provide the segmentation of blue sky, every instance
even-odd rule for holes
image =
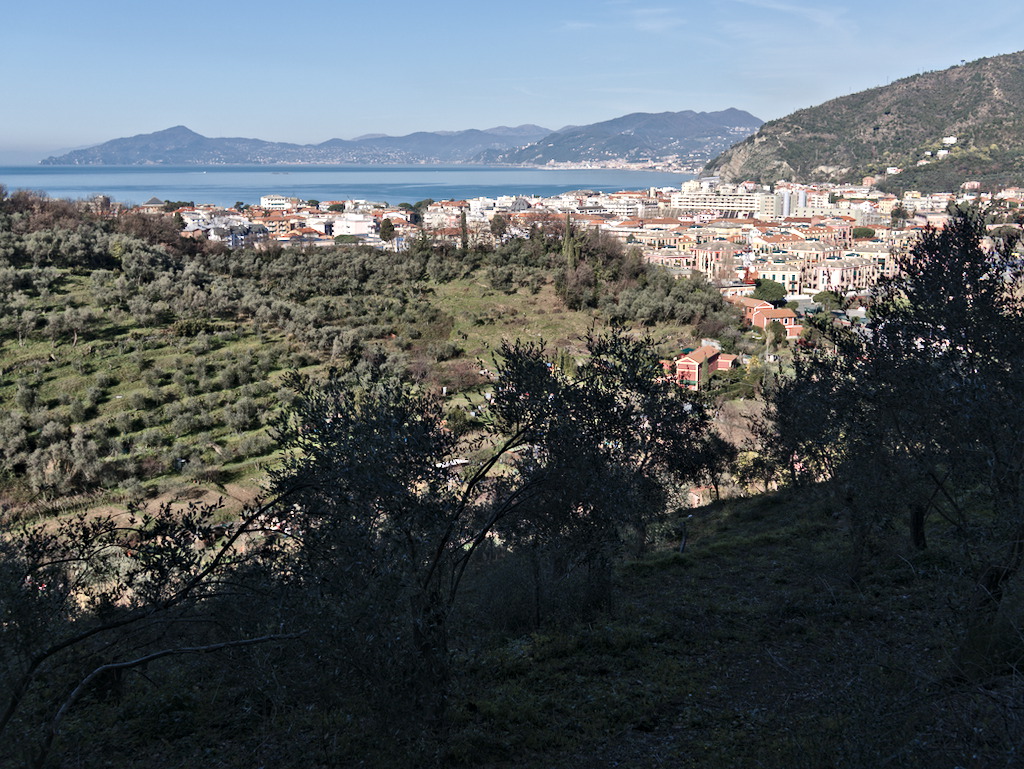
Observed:
[[[405,1],[368,3],[343,0],[298,4],[255,0],[182,4],[111,0],[7,1],[0,22],[0,49],[5,53],[0,93],[7,117],[0,122],[0,162],[31,162],[55,152],[182,124],[207,136],[243,136],[307,144],[377,132],[398,135],[418,130],[454,130],[534,123],[550,128],[596,122],[632,112],[744,109],[765,120],[908,75],[1023,49],[1024,5],[998,0],[959,3],[911,0],[891,3],[789,0],[706,0],[699,2],[628,0],[520,0],[514,3]]]

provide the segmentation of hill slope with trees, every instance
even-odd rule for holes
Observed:
[[[0,403],[0,502],[42,504],[72,495],[113,494],[131,500],[177,476],[214,483],[245,477],[272,448],[266,425],[276,406],[289,400],[280,383],[286,371],[348,366],[380,348],[424,387],[482,397],[479,359],[489,360],[505,336],[545,337],[571,355],[583,354],[579,340],[596,320],[656,326],[675,335],[665,351],[676,350],[702,335],[721,335],[728,345],[743,342],[735,314],[713,287],[700,280],[676,280],[642,262],[613,239],[593,233],[569,235],[579,254],[571,270],[563,258],[564,222],[554,219],[525,237],[467,250],[422,241],[401,255],[354,245],[304,250],[275,247],[230,252],[220,246],[180,239],[171,219],[141,215],[104,219],[74,204],[20,192],[0,199]]]
[[[670,278],[601,236],[552,220],[490,248],[419,243],[403,254],[360,248],[239,250],[186,242],[160,217],[97,218],[74,204],[18,193],[0,196],[0,392],[6,417],[0,428],[0,767],[367,766],[588,767],[610,762],[641,766],[1014,766],[1024,732],[1024,472],[1021,265],[1012,228],[988,233],[980,211],[960,210],[943,232],[928,231],[877,293],[867,335],[820,319],[817,345],[796,353],[796,376],[774,371],[750,442],[731,448],[709,428],[722,402],[665,381],[656,342],[614,323],[631,319],[683,339],[708,331],[739,347],[736,315],[704,281]],[[216,454],[266,424],[274,443],[239,453],[272,462],[263,492],[239,510],[191,493],[152,506],[124,486],[147,467],[166,476],[186,450]],[[90,490],[108,494],[106,507],[41,508],[30,502]],[[734,498],[695,508],[688,499],[693,484],[715,485],[728,472]],[[575,347],[544,345],[540,331],[584,327]],[[486,339],[495,344],[478,362],[464,357]]]
[[[904,168],[903,174],[888,177],[880,186],[895,191],[910,188],[952,190],[969,178],[992,184],[1024,183],[1024,148],[1019,141],[1024,127],[1024,51],[970,62],[941,71],[929,72],[900,79],[888,85],[841,97],[764,124],[757,132],[707,164],[705,171],[731,181],[753,180],[769,184],[779,180],[857,182],[865,175],[883,174],[888,167]],[[950,136],[958,137],[955,146],[943,146],[941,139]],[[939,160],[933,153],[946,148],[951,154]],[[929,160],[927,165],[917,166],[919,160]]]

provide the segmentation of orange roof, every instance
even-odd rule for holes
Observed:
[[[758,313],[763,317],[772,319],[789,317],[796,318],[796,313],[792,309],[786,308],[782,308],[780,309],[768,309],[762,310]]]
[[[726,296],[725,300],[744,307],[755,308],[760,307],[769,308],[773,305],[763,300],[759,300],[748,296]]]
[[[720,352],[717,348],[709,345],[705,345],[682,356],[677,360],[689,360],[696,363],[701,363],[712,357]]]

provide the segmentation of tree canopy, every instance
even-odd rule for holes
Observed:
[[[837,293],[831,290],[824,290],[819,292],[812,297],[812,301],[819,305],[827,312],[837,309],[842,305],[843,298]]]
[[[574,572],[589,572],[596,601],[607,601],[612,568],[628,543],[642,548],[650,525],[668,512],[673,484],[698,477],[718,455],[705,406],[696,395],[663,380],[649,342],[616,330],[587,338],[588,357],[570,377],[546,356],[542,343],[503,343],[484,435],[467,445],[448,425],[441,401],[399,378],[384,356],[368,360],[345,375],[319,383],[295,377],[298,400],[278,425],[287,459],[272,475],[274,493],[288,500],[278,514],[304,536],[290,573],[316,587],[322,622],[333,628],[372,627],[373,645],[353,657],[376,654],[407,660],[404,686],[434,729],[442,727],[446,714],[449,656],[449,620],[468,569],[481,551],[531,557],[559,580]],[[543,613],[544,582],[535,582],[531,593],[538,624]],[[341,635],[331,640],[335,650],[366,643]]]
[[[888,531],[905,531],[913,548],[926,549],[933,538],[952,537],[974,565],[978,581],[978,607],[997,607],[1008,584],[1020,570],[1024,553],[1024,445],[1024,369],[1018,349],[1024,330],[1024,307],[1019,290],[1024,274],[1012,242],[997,242],[990,248],[983,211],[961,207],[943,230],[929,229],[898,263],[896,275],[878,285],[866,331],[842,329],[827,322],[820,330],[836,345],[834,351],[813,351],[798,357],[795,378],[779,381],[767,406],[771,423],[762,445],[795,482],[829,479],[850,517],[859,564]]]
[[[776,281],[765,278],[758,278],[755,282],[755,288],[752,296],[756,299],[769,302],[776,305],[781,305],[785,300],[787,292],[784,285]]]

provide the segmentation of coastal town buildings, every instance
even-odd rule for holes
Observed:
[[[154,215],[180,215],[183,235],[221,241],[233,248],[273,241],[310,246],[334,244],[339,237],[399,251],[421,237],[452,242],[493,243],[499,237],[527,236],[538,227],[564,226],[565,216],[576,230],[596,229],[639,251],[647,262],[667,267],[676,275],[700,274],[729,294],[747,294],[757,279],[781,283],[790,297],[809,297],[824,290],[866,294],[879,278],[893,275],[895,257],[923,227],[944,225],[948,205],[965,199],[998,201],[1009,207],[1024,205],[1024,189],[1010,188],[982,196],[976,184],[966,183],[957,193],[910,191],[899,197],[875,190],[869,177],[861,185],[805,185],[781,182],[771,188],[753,183],[723,184],[713,178],[685,181],[677,188],[654,188],[608,192],[577,190],[549,197],[503,196],[430,202],[420,209],[363,200],[327,200],[312,208],[296,198],[270,193],[243,211],[198,206],[167,212],[158,198],[139,208]],[[378,234],[385,218],[394,236],[383,242]],[[498,215],[505,221],[497,236],[490,222]],[[779,316],[783,326],[799,326]]]

